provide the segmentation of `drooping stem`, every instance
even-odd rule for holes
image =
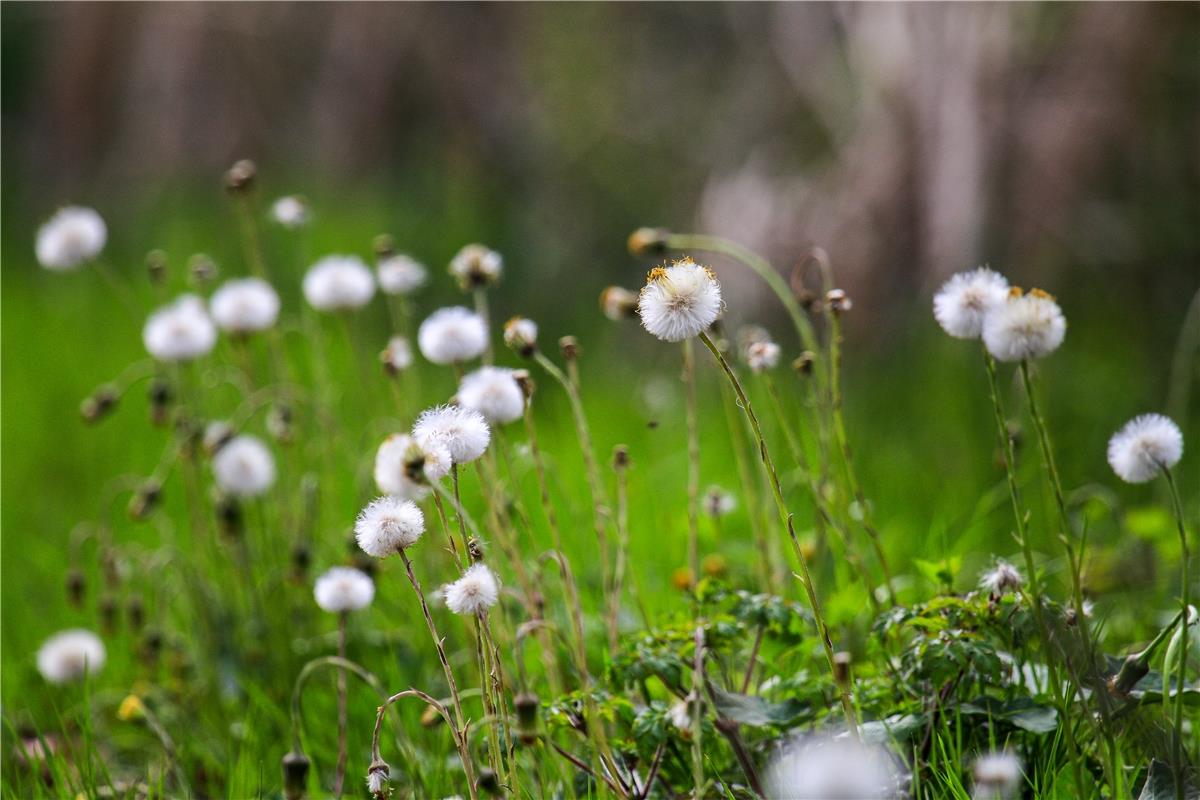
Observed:
[[[1173,758],[1176,770],[1175,782],[1177,800],[1184,800],[1185,776],[1183,742],[1184,737],[1183,714],[1187,669],[1190,614],[1189,609],[1190,555],[1182,505],[1174,477],[1170,469],[1164,466],[1162,472],[1169,488],[1181,546],[1181,585],[1180,644],[1176,683],[1176,693],[1173,724],[1175,729]]]
[[[341,797],[343,789],[347,758],[347,690],[345,669],[339,668],[337,678],[337,704],[338,746],[334,785],[334,794],[337,799]],[[338,658],[345,660],[346,656],[348,612],[344,611],[338,614]]]
[[[787,509],[779,479],[765,441],[759,420],[740,382],[721,352],[706,333],[700,332],[699,337],[723,369],[750,423],[758,446],[760,458],[768,474],[781,522],[786,529],[801,571],[799,577],[808,599],[831,673],[835,674],[834,653],[830,633],[823,616],[807,562],[794,529],[791,513]],[[854,736],[858,734],[856,716],[848,688],[838,688],[847,723]]]
[[[381,762],[382,758],[379,744],[383,719],[389,707],[398,700],[409,697],[416,697],[433,709],[443,718],[451,732],[456,745],[463,759],[469,797],[473,800],[477,799],[477,790],[469,758],[464,755],[468,753],[465,729],[458,730],[443,704],[429,695],[414,688],[410,688],[384,699],[383,703],[377,709],[377,714],[372,737],[372,763]]]

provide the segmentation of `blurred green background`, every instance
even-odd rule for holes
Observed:
[[[982,368],[974,345],[946,339],[930,317],[931,294],[950,273],[982,262],[1058,296],[1070,323],[1065,346],[1039,368],[1066,483],[1097,503],[1088,582],[1113,631],[1135,638],[1149,628],[1136,614],[1138,597],[1162,598],[1167,579],[1138,536],[1157,538],[1162,525],[1126,513],[1154,501],[1154,489],[1121,487],[1105,465],[1106,438],[1132,414],[1159,409],[1175,413],[1190,445],[1179,474],[1193,521],[1199,494],[1200,391],[1170,390],[1188,385],[1199,369],[1194,341],[1180,335],[1200,282],[1200,12],[1197,4],[722,5],[3,4],[2,35],[2,499],[3,702],[9,713],[45,704],[21,693],[34,677],[32,653],[49,632],[89,620],[68,608],[61,590],[69,530],[82,518],[108,514],[100,499],[113,476],[153,470],[164,435],[147,429],[140,389],[104,424],[89,428],[78,419],[78,401],[141,356],[140,320],[122,311],[96,273],[48,274],[32,259],[35,228],[62,202],[93,204],[110,224],[106,261],[151,304],[142,265],[147,250],[164,248],[180,291],[187,257],[207,252],[227,276],[245,273],[233,209],[221,189],[220,173],[241,156],[259,163],[261,201],[294,191],[310,199],[315,217],[303,248],[276,228],[265,232],[271,269],[289,314],[300,308],[299,279],[306,261],[331,251],[369,255],[372,237],[384,231],[433,270],[434,284],[418,298],[418,316],[460,297],[442,270],[462,243],[482,240],[505,254],[507,272],[492,301],[495,321],[519,313],[539,320],[547,344],[569,332],[583,341],[583,382],[602,460],[619,441],[633,448],[635,517],[634,570],[651,595],[668,593],[666,575],[683,561],[682,533],[665,549],[658,533],[682,530],[684,456],[677,351],[599,315],[597,295],[610,282],[636,288],[648,265],[625,253],[625,235],[641,224],[726,235],[759,250],[788,271],[814,243],[825,248],[855,305],[846,322],[847,421],[865,486],[898,572],[913,574],[912,560],[964,555],[963,587],[994,553],[1013,553]],[[727,327],[763,323],[795,354],[797,346],[778,307],[748,273],[715,259],[728,296]],[[335,351],[347,409],[383,408],[383,379],[364,399],[350,389],[388,334],[379,302],[353,323],[360,364]],[[564,492],[582,498],[564,403],[544,385],[549,448],[563,460]],[[322,512],[318,566],[334,560],[355,505],[353,487]],[[735,487],[736,471],[717,444],[705,450],[704,482]],[[703,370],[704,426],[724,431],[716,374]],[[118,536],[153,545],[155,533],[123,520],[123,502],[113,512]],[[424,368],[425,403],[450,394],[450,378]],[[362,420],[362,463],[370,464],[374,429]],[[744,512],[737,512],[729,536],[744,538]]]

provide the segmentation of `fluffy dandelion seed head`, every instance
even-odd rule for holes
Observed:
[[[711,270],[687,258],[674,262],[671,266],[656,268],[650,272],[639,299],[638,310],[643,325],[651,334],[664,341],[675,342],[694,337],[712,325],[720,315],[723,306],[720,286]]]
[[[991,595],[1001,596],[1020,589],[1024,582],[1023,577],[1017,568],[1004,560],[997,560],[991,569],[987,570],[981,577],[979,585]]]
[[[476,563],[469,567],[460,578],[444,588],[444,600],[448,609],[454,613],[462,615],[480,614],[495,605],[499,596],[499,582],[490,568],[482,563]]]
[[[263,494],[274,484],[276,473],[274,459],[268,447],[262,440],[250,435],[242,434],[232,438],[217,451],[212,460],[212,468],[217,485],[226,493],[240,497],[255,497]]]
[[[96,211],[87,207],[69,206],[60,209],[38,229],[36,238],[35,249],[37,259],[44,268],[54,271],[67,271],[72,270],[97,257],[107,241],[107,230],[104,221]]]
[[[434,451],[445,450],[453,464],[467,463],[477,459],[485,452],[490,440],[490,431],[487,421],[480,412],[461,406],[448,405],[428,409],[419,416],[413,428],[413,437],[424,449]]]
[[[785,746],[770,763],[764,777],[768,797],[784,800],[864,800],[892,798],[898,796],[899,775],[894,760],[884,748],[860,743],[848,738],[831,739],[823,736],[811,736]]]
[[[419,447],[409,434],[394,434],[385,439],[376,452],[374,467],[374,479],[381,492],[402,499],[417,501],[424,499],[429,490],[428,484],[427,466],[430,462],[425,451]],[[420,468],[422,472],[418,475],[411,475],[409,466],[414,457],[420,459]],[[446,455],[447,469],[449,459]],[[435,462],[434,471],[438,469]]]
[[[491,425],[506,424],[522,417],[525,409],[525,396],[511,369],[489,366],[485,366],[466,375],[459,386],[456,398],[460,406],[479,412]]]
[[[72,629],[55,634],[45,641],[37,653],[37,668],[41,675],[50,683],[61,684],[79,680],[89,673],[93,675],[100,671],[105,662],[106,654],[105,648],[100,638],[90,631],[82,629]]]
[[[605,316],[611,320],[616,321],[631,318],[637,314],[639,298],[637,294],[620,286],[609,286],[604,289],[600,296],[600,307]]]
[[[356,520],[355,527],[356,539],[361,549],[369,555],[379,558],[391,556],[415,544],[423,534],[425,524],[422,512],[412,501],[390,496],[384,496],[374,500],[361,511]]]
[[[322,311],[335,311],[357,309],[367,304],[374,297],[375,281],[370,270],[360,258],[354,256],[332,255],[323,258],[311,267],[304,277],[302,287],[306,299],[313,308]]]
[[[753,372],[760,373],[774,368],[778,365],[781,354],[781,349],[779,345],[771,341],[759,341],[750,343],[746,348],[745,355],[747,363]]]
[[[418,331],[418,347],[427,360],[436,364],[450,364],[474,359],[484,352],[488,343],[488,331],[482,317],[466,308],[458,306],[440,308],[423,321]]]
[[[722,517],[733,511],[736,506],[736,497],[717,486],[712,486],[705,492],[703,507],[708,515],[715,518]]]
[[[1008,295],[1008,282],[1004,276],[984,266],[976,269],[955,274],[945,283],[934,296],[933,309],[936,321],[951,337],[967,339],[977,338],[981,335],[984,320],[989,311],[1005,302]]]
[[[1158,414],[1146,414],[1133,418],[1110,438],[1107,452],[1108,462],[1119,478],[1130,483],[1142,483],[1153,479],[1164,469],[1169,469],[1175,466],[1181,458],[1183,450],[1183,436],[1178,426],[1168,417]]]
[[[271,206],[271,216],[277,223],[286,228],[292,230],[300,228],[307,224],[310,219],[310,210],[308,204],[302,197],[294,195],[279,197]]]
[[[413,362],[413,355],[411,345],[406,337],[396,336],[389,339],[388,345],[380,354],[380,359],[386,369],[393,374],[401,372],[410,367]]]
[[[280,299],[273,287],[267,281],[254,277],[229,280],[214,292],[209,301],[209,307],[212,318],[220,329],[234,333],[248,333],[267,329],[275,323],[280,309]]]
[[[189,361],[209,353],[215,345],[217,336],[216,329],[200,298],[191,294],[184,294],[168,305],[161,307],[150,314],[143,328],[143,342],[149,354],[160,361],[173,362]]]
[[[505,344],[519,354],[525,357],[531,356],[536,348],[538,332],[538,326],[534,321],[524,317],[517,316],[510,319],[504,326],[503,333]]]
[[[464,291],[496,283],[500,278],[503,266],[502,256],[497,252],[481,244],[467,244],[451,260],[448,270]]]
[[[975,760],[973,767],[977,799],[999,800],[1013,796],[1018,788],[1022,775],[1022,765],[1018,756],[1008,751],[986,753]]]
[[[1065,336],[1066,322],[1060,308],[1051,295],[1036,289],[1024,294],[1015,288],[1010,290],[1004,302],[997,304],[985,314],[982,331],[983,340],[989,352],[999,361],[1010,362],[1041,358],[1051,353],[1060,346]]]
[[[427,282],[427,270],[425,266],[411,257],[403,254],[395,254],[385,258],[378,263],[376,270],[380,287],[383,292],[390,295],[408,295],[421,287]]]
[[[334,613],[359,610],[368,606],[372,602],[375,592],[374,581],[365,573],[352,567],[334,566],[317,578],[314,587],[314,595],[317,605],[325,611]]]

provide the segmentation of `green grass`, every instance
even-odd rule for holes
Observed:
[[[6,214],[3,294],[3,525],[2,602],[3,794],[14,797],[95,796],[110,783],[146,782],[154,795],[177,796],[186,791],[166,762],[163,741],[142,718],[122,719],[117,711],[127,695],[142,697],[171,743],[189,791],[199,797],[278,797],[281,759],[290,746],[289,699],[303,663],[334,651],[335,623],[312,603],[312,578],[328,566],[356,559],[348,534],[357,510],[374,495],[369,466],[385,433],[407,429],[417,411],[453,394],[453,374],[422,362],[394,394],[375,359],[390,324],[380,299],[352,319],[317,322],[336,388],[330,426],[298,404],[295,443],[277,448],[282,480],[271,496],[246,508],[245,550],[215,533],[207,491],[208,464],[195,463],[203,489],[199,527],[190,525],[182,468],[171,471],[161,509],[144,523],[128,519],[128,476],[149,476],[172,439],[171,430],[149,425],[143,383],[134,388],[109,418],[91,427],[80,422],[77,405],[90,391],[141,358],[141,318],[122,310],[93,271],[54,276],[34,266],[28,235]],[[1019,562],[978,347],[942,336],[928,315],[928,295],[915,291],[894,309],[854,308],[846,355],[846,423],[862,481],[906,606],[969,590],[994,556]],[[1108,435],[1135,412],[1161,408],[1168,357],[1187,299],[1152,324],[1124,318],[1105,287],[1047,286],[1059,294],[1071,325],[1065,346],[1037,369],[1065,483],[1087,534],[1086,582],[1103,651],[1122,656],[1152,638],[1176,610],[1178,543],[1157,489],[1119,486],[1103,459]],[[611,273],[581,274],[569,294],[542,292],[536,248],[510,241],[508,272],[491,302],[494,322],[519,313],[540,321],[542,347],[558,362],[554,341],[566,333],[581,338],[583,395],[606,485],[613,491],[609,456],[617,443],[630,447],[630,587],[661,634],[688,622],[690,602],[670,578],[685,563],[687,451],[678,348],[653,341],[634,321],[613,324],[600,316],[594,300]],[[265,235],[270,272],[283,297],[287,352],[300,382],[312,386],[314,341],[299,326],[301,253],[367,252],[372,235],[387,228],[433,266],[433,286],[418,296],[413,324],[437,306],[463,301],[440,269],[461,243],[495,233],[484,206],[466,200],[430,228],[412,206],[338,202],[332,197],[315,200],[322,213],[304,246],[272,229]],[[534,406],[568,556],[581,586],[592,672],[622,663],[604,647],[600,577],[585,477],[566,398],[549,376],[502,350],[500,363],[531,367],[538,385]],[[1072,787],[1062,733],[1036,734],[961,716],[960,709],[930,731],[915,772],[914,792],[923,797],[969,797],[968,764],[980,742],[1017,744],[1029,755],[1027,796],[1068,797],[1093,793]],[[186,256],[200,249],[217,257],[224,277],[244,272],[233,218],[220,208],[169,197],[161,206],[118,213],[119,222],[144,217],[141,227],[115,227],[107,259],[149,309],[155,298],[138,265],[146,244],[165,247],[171,258],[170,296],[183,289]],[[399,562],[378,564],[376,603],[353,618],[348,656],[374,673],[388,693],[414,686],[441,696],[445,685]],[[851,651],[862,683],[859,712],[867,719],[920,711],[920,703],[885,681],[882,645],[863,592],[835,551],[817,551],[813,575],[839,648]],[[403,700],[383,744],[397,790],[423,798],[465,793],[445,726],[422,727],[420,703]],[[104,635],[110,661],[87,687],[49,687],[33,667],[41,640],[63,627],[101,628],[101,598],[117,601],[117,624]],[[1065,601],[1070,580],[1053,532],[1053,508],[1026,420],[1018,452],[1034,543],[1052,599]],[[772,701],[791,693],[810,708],[805,727],[823,718],[828,677],[810,628],[770,643],[763,656],[783,682]],[[701,483],[741,492],[719,371],[700,359]],[[531,570],[551,544],[520,423],[501,433],[513,502],[529,519],[519,530],[520,551]],[[333,671],[315,674],[304,697],[305,750],[313,762],[312,796],[329,792],[335,750]],[[718,527],[702,519],[700,552],[725,556],[721,585],[755,589],[757,568],[745,498]],[[210,366],[238,358],[223,338],[209,365],[182,372],[188,396],[208,419],[228,416],[237,404],[237,391]],[[348,788],[362,796],[377,695],[351,678]],[[1129,788],[1142,781],[1150,756],[1161,751],[1160,711],[1141,707],[1118,736]],[[17,730],[36,731],[65,745],[49,786],[15,757]],[[442,608],[434,612],[463,687],[477,687],[472,632]],[[411,554],[427,590],[455,577],[431,512],[429,533]],[[536,776],[570,787],[574,772],[545,749],[521,755],[524,780],[513,796],[540,797]],[[553,704],[533,645],[524,654],[505,648],[510,679],[521,657],[553,725],[567,706]],[[793,468],[783,469],[784,485],[802,540],[813,537],[813,508]],[[779,462],[788,452],[761,383],[743,374]],[[541,581],[549,621],[567,629],[561,586],[549,568]],[[777,376],[787,411],[800,420],[805,379],[782,369]],[[735,796],[727,751],[712,745],[713,795]],[[71,530],[83,520],[107,527],[113,546],[71,545]],[[1178,472],[1194,531],[1199,473],[1189,453]],[[67,603],[63,580],[71,567],[83,570],[87,589],[81,609]],[[633,647],[643,627],[637,604],[625,598],[623,645]],[[487,519],[474,470],[464,478],[465,504],[476,521]],[[506,642],[522,619],[520,605],[509,597],[495,623]],[[761,312],[790,355],[799,350],[781,313]],[[872,315],[902,317],[885,344],[868,337]],[[312,569],[294,578],[290,550],[299,541],[311,542]],[[781,727],[751,729],[754,758],[762,760]],[[1013,419],[1022,419],[1019,385],[1009,369],[1001,371]],[[624,285],[640,284],[644,263],[619,255]],[[667,704],[671,695],[656,683],[626,698]],[[587,741],[552,727],[556,740],[587,758]],[[132,630],[126,610],[132,600],[145,605],[146,626]],[[305,474],[319,487],[311,516],[299,491]],[[266,348],[252,346],[251,375],[267,374]],[[748,644],[741,641],[718,656],[732,671]],[[493,546],[488,559],[511,587],[513,572]],[[120,581],[105,589],[104,554],[114,557]],[[804,606],[799,584],[788,580],[784,595]],[[1200,430],[1193,402],[1184,432]],[[263,413],[245,427],[265,437]],[[149,633],[162,637],[158,654],[147,652]],[[626,711],[602,697],[603,706],[619,720]],[[716,261],[721,275],[740,268]]]

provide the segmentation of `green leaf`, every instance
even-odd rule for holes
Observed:
[[[1175,800],[1175,783],[1172,769],[1165,763],[1154,758],[1150,764],[1145,784],[1137,800]]]
[[[789,726],[803,718],[812,717],[812,708],[795,699],[789,699],[782,702],[775,703],[758,696],[750,696],[738,693],[727,692],[713,685],[712,690],[716,709],[722,716],[742,724],[753,726],[773,725],[783,727]]]
[[[960,712],[966,715],[985,715],[997,720],[1002,720],[1022,730],[1041,734],[1050,733],[1056,730],[1058,726],[1057,711],[1051,707],[1038,705],[1026,697],[1007,702],[1002,702],[994,698],[982,697],[970,703],[965,703],[960,706]]]
[[[859,724],[859,734],[862,741],[869,744],[880,744],[887,743],[894,739],[898,741],[906,739],[910,737],[925,724],[925,715],[904,714],[906,715],[894,715],[882,720],[867,721]]]

